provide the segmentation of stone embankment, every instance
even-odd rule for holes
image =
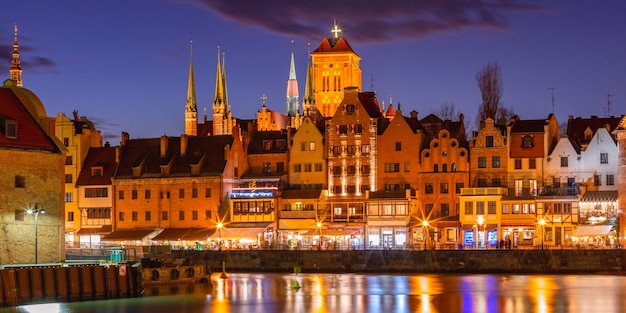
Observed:
[[[432,251],[400,250],[366,250],[332,251],[278,250],[229,250],[225,251],[172,251],[172,257],[188,259],[193,262],[210,265],[214,272],[221,271],[223,265],[228,272],[291,272],[298,268],[304,273],[327,272],[370,273],[589,273],[608,272],[620,275],[626,266],[626,250],[436,250]]]

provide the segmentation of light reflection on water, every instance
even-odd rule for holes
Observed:
[[[124,313],[229,312],[345,312],[349,313],[368,312],[544,312],[620,312],[626,307],[626,280],[623,276],[601,275],[376,275],[341,274],[230,274],[226,280],[214,275],[211,284],[183,285],[169,285],[147,288],[143,298],[83,302],[31,305],[1,310],[0,312],[46,312],[120,312]]]

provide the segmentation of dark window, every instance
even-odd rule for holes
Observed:
[[[433,185],[432,183],[426,183],[425,186],[425,194],[433,194],[434,190]]]
[[[205,218],[206,220],[210,220],[212,216],[212,211],[210,210],[205,210]]]
[[[456,193],[459,194],[461,193],[461,189],[464,188],[464,183],[456,183],[455,188]]]
[[[183,210],[179,211],[179,220],[181,221],[185,219],[185,211],[181,211]]]
[[[137,221],[138,219],[138,212],[136,211],[132,211],[131,213],[131,217],[132,221]]]
[[[594,186],[601,186],[601,176],[599,175],[594,175]]]
[[[492,136],[486,136],[486,147],[493,147],[494,145],[494,137]]]
[[[263,140],[262,144],[263,146],[263,150],[267,151],[271,150],[272,146],[272,141],[270,140]]]
[[[150,199],[151,197],[151,190],[147,189],[145,191],[145,199]]]
[[[17,121],[13,120],[6,120],[5,123],[5,133],[7,138],[10,139],[17,139],[18,130],[17,127]]]
[[[70,212],[72,211],[68,212],[67,219],[68,222],[70,222],[74,221],[74,212]]]
[[[487,157],[482,156],[478,157],[478,168],[486,168],[486,158]]]
[[[271,173],[271,163],[269,162],[264,162],[263,165],[263,173]]]
[[[18,188],[25,188],[25,176],[17,175],[15,177],[15,187]]]
[[[603,164],[608,164],[608,153],[601,153],[600,156],[600,163]]]
[[[183,189],[179,189],[179,198],[184,198],[185,196],[185,190]]]
[[[346,105],[346,111],[348,115],[352,115],[354,114],[356,105],[354,104],[350,104]]]
[[[522,160],[520,159],[515,159],[514,161],[514,165],[515,169],[521,169],[522,167]]]
[[[356,146],[354,145],[348,145],[347,148],[347,155],[350,156],[354,156],[356,153]]]
[[[119,221],[124,221],[125,219],[125,212],[119,212],[118,216]]]
[[[334,166],[333,169],[333,174],[336,176],[338,176],[342,174],[342,170],[341,166]]]
[[[72,165],[73,163],[73,159],[71,155],[67,155],[69,156],[66,156],[66,160],[65,165]]]
[[[561,167],[568,167],[568,157],[562,157],[560,158],[561,160]]]
[[[492,186],[495,187],[500,187],[502,185],[501,180],[501,178],[492,178]]]
[[[124,199],[124,190],[119,190],[118,193],[118,199]],[[87,195],[87,188],[85,191],[85,197],[89,197]]]
[[[448,183],[440,183],[440,193],[445,194],[447,194],[449,192],[448,187]]]
[[[530,158],[529,161],[529,169],[536,169],[536,159],[534,158]]]
[[[192,210],[192,220],[198,220],[198,211],[196,210]]]
[[[198,198],[198,189],[196,188],[192,188],[192,198]]]
[[[304,166],[304,172],[311,172],[312,170],[312,164],[310,163],[305,163]]]
[[[64,146],[67,146],[65,147],[69,146],[69,139],[68,137],[64,137],[63,140]]]
[[[342,135],[347,135],[348,131],[348,125],[340,125],[339,128],[339,134]]]
[[[151,211],[146,211],[145,214],[145,221],[151,221]]]
[[[65,174],[65,183],[72,183],[73,177],[73,175],[71,174]]]
[[[356,186],[354,185],[348,185],[347,188],[347,193],[350,194],[354,194],[356,191]]]
[[[131,198],[133,199],[137,199],[138,197],[138,191],[136,190],[132,190],[131,193]]]
[[[162,214],[162,219],[163,221],[167,221],[168,219],[168,213],[167,211],[163,211]]]
[[[488,214],[496,214],[496,201],[488,201]]]
[[[399,163],[385,163],[385,172],[399,172]]]
[[[355,124],[354,127],[354,131],[355,135],[361,135],[363,132],[363,125],[361,124]]]
[[[285,167],[284,162],[277,162],[276,165],[276,171],[279,173],[283,173],[285,171]]]
[[[210,198],[212,193],[212,192],[211,188],[206,188],[205,191],[205,196],[206,198]]]
[[[449,204],[445,203],[442,203],[440,207],[441,208],[440,215],[441,217],[445,217],[450,215],[449,210]]]
[[[501,161],[500,156],[492,156],[492,168],[500,168],[501,166]]]
[[[486,178],[478,178],[478,187],[485,187],[487,186],[487,182]]]
[[[534,148],[533,137],[529,135],[526,135],[522,137],[522,141],[521,148]]]
[[[395,142],[395,151],[401,151],[402,149],[402,147],[401,142]]]
[[[606,185],[607,185],[611,186],[615,184],[614,179],[614,175],[612,174],[607,174],[606,177]]]
[[[370,166],[368,165],[363,165],[361,171],[362,169],[362,174],[365,175],[369,175],[370,173]]]
[[[356,166],[352,165],[351,165],[347,167],[347,174],[351,175],[355,175],[356,173]]]
[[[465,214],[470,215],[474,214],[473,213],[473,202],[467,201],[465,203]]]
[[[476,214],[480,214],[479,215],[485,214],[485,205],[484,201],[477,201],[476,204]]]
[[[94,198],[98,197],[99,198],[108,197],[108,190],[105,186],[101,188],[85,188],[85,197],[88,198]]]

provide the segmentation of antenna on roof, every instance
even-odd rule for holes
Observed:
[[[554,114],[555,102],[554,94],[554,90],[558,88],[550,87],[552,88],[547,88],[551,91],[552,105],[552,114]]]
[[[611,97],[615,96],[615,95],[609,93],[607,94],[607,98],[606,117],[609,117],[611,113],[611,106],[612,102],[611,101]]]
[[[375,91],[374,84],[375,79],[374,78],[373,74],[371,74],[371,91]]]

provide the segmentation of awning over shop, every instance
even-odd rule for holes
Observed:
[[[310,229],[316,226],[316,223],[314,219],[280,219],[279,222],[279,230],[305,230]]]
[[[113,230],[111,225],[103,225],[100,227],[90,227],[92,228],[83,227],[76,233],[79,235],[93,235],[100,234],[109,233]]]
[[[261,228],[234,228],[226,226],[225,228],[221,229],[221,231],[217,231],[210,237],[213,239],[231,240],[248,239],[252,239],[256,240],[259,236],[263,234],[266,229],[265,227]]]
[[[154,232],[154,229],[126,229],[122,230],[117,230],[107,235],[102,238],[103,241],[111,241],[134,240],[141,240]]]
[[[587,191],[583,196],[581,200],[581,202],[613,202],[618,201],[618,191],[616,190],[614,191]]]
[[[591,236],[602,235],[606,235],[611,231],[612,227],[612,225],[581,225],[583,226],[578,226],[574,235],[574,236],[578,237]]]
[[[343,236],[348,236],[356,233],[360,230],[354,229],[322,229],[321,231],[321,235],[324,236],[338,237]],[[317,229],[311,229],[302,234],[304,236],[316,236],[320,234],[320,231]]]
[[[205,240],[215,232],[215,229],[201,228],[169,228],[164,230],[152,239],[156,241],[163,241],[168,240],[172,241],[185,240]]]

